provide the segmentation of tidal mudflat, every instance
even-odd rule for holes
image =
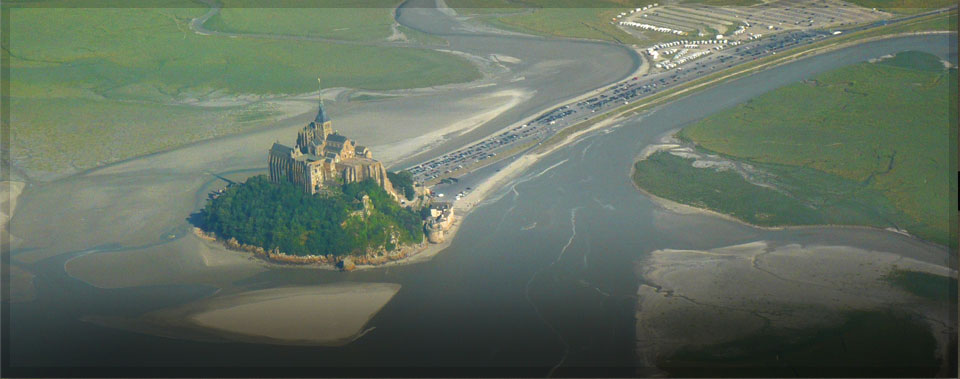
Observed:
[[[189,303],[179,308],[165,310],[143,316],[148,320],[156,317],[166,324],[188,329],[204,328],[228,340],[301,345],[344,345],[361,336],[367,323],[400,289],[400,285],[387,283],[355,283],[343,282],[329,285],[302,287],[283,287],[251,291]]]
[[[840,327],[852,312],[900,310],[929,328],[937,344],[932,354],[946,358],[954,331],[949,311],[944,308],[945,299],[927,299],[892,284],[887,278],[897,271],[919,272],[956,279],[957,271],[945,266],[922,261],[896,253],[863,249],[849,246],[782,244],[758,241],[739,245],[703,250],[657,249],[637,265],[638,275],[645,279],[638,292],[637,327],[638,356],[650,365],[656,362],[667,366],[683,364],[669,361],[680,350],[692,350],[719,345],[755,335],[778,336],[784,339],[780,349],[786,350],[790,339],[804,339],[817,333],[809,331]],[[916,363],[907,361],[886,361],[882,360],[855,364],[900,367]],[[741,349],[717,352],[731,357],[757,353]],[[817,365],[812,360],[792,362],[796,365]],[[701,357],[701,364],[710,364],[709,359]]]
[[[831,228],[767,231],[700,214],[679,215],[663,209],[634,189],[629,177],[633,158],[658,135],[767,91],[848,61],[859,61],[922,44],[937,52],[954,40],[941,36],[884,41],[811,58],[696,93],[645,114],[584,132],[548,154],[511,161],[479,171],[478,182],[513,162],[520,162],[474,196],[460,200],[473,206],[446,250],[422,262],[347,273],[266,265],[234,252],[213,249],[189,231],[189,215],[201,207],[208,191],[238,180],[262,171],[268,145],[302,127],[312,115],[302,115],[276,124],[272,129],[216,140],[117,164],[62,180],[27,187],[9,227],[25,240],[14,247],[12,260],[35,273],[39,291],[36,301],[13,305],[12,359],[25,365],[113,364],[120,359],[157,365],[256,365],[262,362],[286,366],[361,367],[434,367],[442,361],[450,370],[505,366],[536,376],[592,371],[634,377],[641,362],[635,354],[637,289],[645,281],[634,268],[654,251],[672,250],[704,251],[756,241],[772,241],[769,246],[811,245],[848,246],[867,251],[888,252],[888,245],[933,262],[947,255],[941,247],[903,242],[910,238],[881,230],[839,230]],[[394,166],[446,151],[534,114],[537,110],[621,79],[639,66],[630,52],[612,45],[494,35],[470,35],[469,31],[443,29],[452,46],[477,57],[510,56],[502,65],[510,70],[488,82],[467,86],[392,93],[390,98],[330,104],[334,126],[359,141],[362,133],[381,140],[370,145],[372,150],[453,125],[463,110],[471,117],[488,112],[487,106],[505,109],[476,128],[466,126],[417,156],[403,156],[420,144],[397,150]],[[264,290],[338,285],[346,282],[386,285],[373,300],[356,306],[362,336],[342,347],[288,344],[264,340],[265,330],[238,332],[231,311],[208,309],[166,317],[158,312],[227,299],[215,309],[249,305],[332,315],[337,303],[325,303],[325,308],[299,308],[312,296],[298,289],[291,303],[282,292],[264,292],[268,297],[244,296]],[[162,324],[208,311],[203,320],[220,331],[194,326],[189,340],[173,333],[184,326]],[[394,115],[435,113],[441,116],[417,125],[385,122],[375,117],[380,110]],[[428,8],[401,8],[397,19],[406,23],[422,12],[423,22],[444,23]],[[514,89],[532,96],[506,109],[517,97],[495,94]],[[201,353],[212,349],[222,352],[216,358]],[[226,334],[243,343],[222,343]],[[437,29],[414,23],[422,32]]]

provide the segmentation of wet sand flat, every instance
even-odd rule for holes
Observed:
[[[10,292],[9,299],[5,298],[1,300],[15,302],[24,302],[33,300],[36,295],[36,289],[33,283],[35,275],[20,266],[12,265],[10,267],[10,279],[8,283]]]
[[[124,288],[142,286],[176,284],[198,284],[211,285],[220,288],[229,287],[233,281],[268,270],[268,263],[254,257],[248,253],[227,250],[221,243],[202,240],[191,234],[172,242],[136,249],[121,251],[95,252],[78,256],[64,263],[64,270],[72,277],[99,288]]]
[[[898,307],[920,314],[929,325],[938,341],[939,352],[945,353],[950,333],[955,333],[943,304],[919,297],[888,283],[884,278],[894,269],[915,271],[956,278],[957,271],[944,266],[918,260],[891,252],[875,251],[846,246],[804,246],[797,244],[777,245],[763,240],[750,243],[707,250],[685,250],[663,249],[653,252],[637,265],[637,273],[645,279],[638,291],[637,326],[637,354],[644,363],[652,365],[682,348],[714,345],[756,333],[835,326],[842,322],[844,312]]]
[[[301,287],[278,288],[248,292],[224,297],[194,305],[194,309],[205,309],[189,316],[187,320],[195,325],[228,333],[298,344],[344,344],[359,336],[364,326],[400,289],[400,285],[387,283],[339,283],[333,285]]]

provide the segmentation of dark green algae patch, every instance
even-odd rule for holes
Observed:
[[[658,367],[673,377],[930,377],[941,376],[956,377],[956,360],[944,367],[938,356],[957,356],[957,340],[950,341],[948,354],[936,354],[936,341],[929,328],[918,316],[886,310],[849,312],[844,323],[836,327],[760,333],[729,342],[700,348],[683,349],[662,362]]]

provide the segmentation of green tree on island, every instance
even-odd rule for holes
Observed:
[[[388,172],[388,178],[395,187],[396,188],[402,189],[403,193],[407,200],[412,200],[415,198],[416,194],[413,184],[413,175],[408,171],[404,170],[395,173],[391,172]]]
[[[403,208],[392,199],[389,194],[371,180],[347,184],[326,194],[309,195],[290,183],[271,183],[265,176],[256,176],[239,185],[231,186],[215,199],[208,200],[200,215],[202,229],[224,239],[235,238],[239,243],[257,246],[270,250],[277,248],[284,253],[294,255],[338,255],[360,254],[379,249],[393,250],[401,245],[421,242],[423,238],[421,218],[412,210]],[[362,198],[365,194],[369,197],[372,208],[364,215]]]

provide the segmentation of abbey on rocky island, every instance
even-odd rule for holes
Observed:
[[[321,100],[316,118],[302,129],[297,136],[296,146],[292,148],[276,142],[269,151],[269,177],[272,182],[289,182],[299,185],[306,193],[315,194],[326,186],[335,186],[372,179],[395,198],[399,199],[397,192],[389,181],[386,170],[380,161],[373,159],[371,151],[366,146],[356,145],[353,141],[333,130],[331,121],[325,111]]]

